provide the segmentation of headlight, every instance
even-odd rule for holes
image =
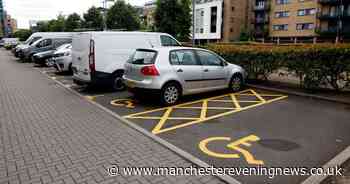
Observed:
[[[70,52],[66,52],[65,54],[64,52],[64,56],[70,56],[72,54]]]

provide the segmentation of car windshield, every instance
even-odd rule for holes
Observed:
[[[29,40],[24,43],[30,45],[31,45],[38,40],[42,38],[43,37],[34,37]]]
[[[149,64],[154,64],[155,60],[155,59],[157,52],[152,50],[137,50],[134,54],[129,61],[129,63],[142,65]]]

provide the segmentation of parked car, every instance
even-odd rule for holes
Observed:
[[[54,56],[52,59],[54,63],[54,67],[60,72],[68,72],[72,73],[72,58],[71,53],[72,45],[70,44],[64,44],[66,45],[62,45],[54,54]]]
[[[69,42],[68,44],[64,44],[57,48],[53,50],[50,50],[38,53],[33,55],[33,59],[32,59],[35,64],[38,64],[44,66],[46,65],[47,67],[48,60],[54,57],[55,57],[55,53],[62,50],[68,48],[66,47],[71,47],[71,45]]]
[[[5,49],[10,50],[15,47],[19,44],[19,39],[17,38],[3,38],[2,41],[3,39],[3,44],[4,48],[7,48]]]
[[[29,47],[25,49],[22,49],[23,55],[23,59],[29,61],[34,61],[35,59],[33,58],[34,54],[47,51],[54,50],[60,46],[67,43],[71,43],[72,41],[72,37],[70,36],[51,36],[53,37],[39,39],[35,42]]]
[[[215,53],[205,49],[181,47],[162,47],[164,48],[142,49],[137,49],[129,61],[125,65],[125,73],[123,77],[128,88],[132,92],[136,94],[148,92],[159,94],[161,102],[165,105],[172,105],[177,103],[181,96],[186,95],[222,89],[228,88],[235,92],[241,90],[247,75],[244,69],[237,65],[231,64],[226,61]]]
[[[29,47],[35,42],[40,39],[47,37],[53,36],[54,35],[59,36],[57,35],[65,36],[72,35],[72,33],[66,32],[35,32],[37,33],[33,33],[24,43],[18,45],[13,49],[13,53],[15,56],[16,57],[23,57],[22,49],[25,49]]]
[[[148,48],[162,46],[178,46],[181,44],[170,35],[163,33],[137,32],[87,32],[83,33],[79,33],[73,37],[72,50],[72,68],[74,73],[73,80],[78,84],[92,85],[101,84],[107,85],[118,91],[125,89],[125,86],[122,79],[122,76],[124,72],[124,65],[125,63],[136,49],[142,47]]]

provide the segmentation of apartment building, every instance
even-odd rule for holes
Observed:
[[[239,40],[240,35],[242,31],[247,31],[250,25],[249,21],[251,18],[251,10],[250,1],[242,0],[196,0],[195,9],[195,39],[198,43],[217,42],[226,42],[235,41]]]
[[[350,28],[350,1],[346,0],[253,0],[254,6],[253,10],[254,14],[254,36],[257,38],[271,38],[276,40],[287,39],[297,42],[299,40],[312,40],[316,41],[316,39],[337,39],[349,36]]]
[[[0,37],[3,37],[4,35],[4,13],[3,4],[3,0],[0,0]]]

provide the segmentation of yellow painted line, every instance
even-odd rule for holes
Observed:
[[[210,142],[215,141],[231,141],[231,138],[227,137],[214,137],[203,140],[199,143],[199,147],[201,150],[202,151],[208,155],[213,157],[226,159],[239,158],[241,157],[237,154],[227,154],[217,153],[210,150],[209,150],[207,146]]]
[[[231,94],[230,96],[234,104],[237,109],[240,109],[241,107],[235,95]]]
[[[166,119],[171,120],[197,120],[200,118],[196,118],[180,117],[169,117]],[[149,116],[145,117],[140,116],[136,117],[128,118],[130,119],[140,119],[155,120],[159,120],[163,117],[147,117]]]
[[[230,110],[235,109],[237,108],[225,107],[207,107],[208,110]],[[176,107],[178,108],[173,108],[176,109],[202,109],[202,107]]]
[[[201,116],[200,114],[200,119],[205,119],[207,114],[208,101],[206,100],[204,100],[202,105]]]
[[[85,98],[87,98],[89,100],[94,101],[97,97],[101,97],[105,95],[96,95],[94,96],[85,96]]]
[[[146,114],[159,111],[164,110],[168,110],[166,109],[173,108],[182,107],[188,105],[190,105],[201,102],[204,100],[208,100],[211,101],[209,100],[225,97],[229,95],[230,94],[224,94],[226,95],[216,96],[218,97],[213,97],[205,99],[197,100],[198,101],[189,102],[177,105],[171,107],[167,107],[155,109],[147,111],[137,113],[128,115],[123,117],[126,118],[131,118],[132,116],[136,116],[144,114]],[[246,92],[250,91],[248,90],[250,89],[239,92],[233,94],[238,94]]]
[[[253,90],[251,90],[252,93],[260,100],[262,101],[260,102],[265,102],[267,101],[263,98],[257,93]]]
[[[205,121],[216,119],[221,117],[229,115],[246,110],[266,104],[276,101],[281,100],[285,98],[287,98],[287,96],[282,96],[282,97],[271,100],[257,104],[241,108],[242,109],[227,112],[219,114],[214,116],[208,117],[202,120],[198,120],[194,121],[179,125],[163,129],[156,132],[155,134],[158,134],[170,131],[181,128],[196,124],[201,123]]]
[[[164,114],[162,118],[161,118],[159,122],[156,126],[152,131],[152,133],[157,134],[158,134],[158,133],[161,129],[167,120],[169,116],[173,109],[174,108],[169,108]]]
[[[208,100],[211,102],[221,102],[232,103],[232,100]],[[255,101],[241,100],[237,100],[238,102],[247,103],[258,103],[262,101]],[[240,96],[239,94],[238,96]],[[281,96],[280,94],[279,96]]]

